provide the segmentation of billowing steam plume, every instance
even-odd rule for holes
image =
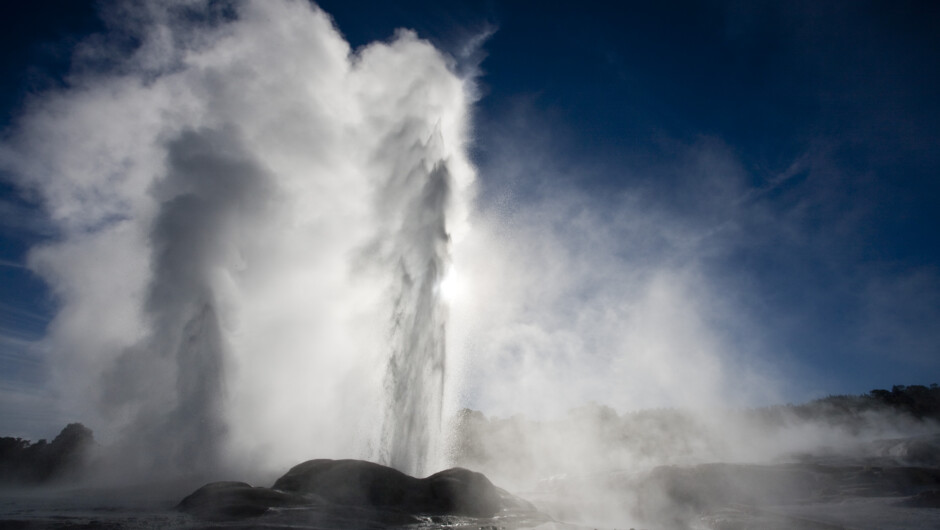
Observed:
[[[89,40],[79,50],[69,87],[35,99],[1,152],[3,165],[41,199],[59,235],[31,253],[30,264],[51,284],[60,308],[44,345],[56,387],[69,413],[126,442],[128,462],[145,470],[200,466],[206,471],[246,460],[263,467],[281,466],[312,457],[372,457],[418,475],[436,465],[445,375],[445,316],[437,289],[449,263],[450,234],[461,231],[474,175],[465,155],[469,91],[442,54],[412,33],[402,30],[392,40],[352,51],[325,13],[301,0],[257,0],[222,9],[216,2],[153,2],[141,7],[113,7],[106,15],[116,34],[129,34],[141,44],[125,59],[106,36]]]

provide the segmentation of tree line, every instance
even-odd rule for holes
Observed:
[[[68,424],[50,443],[43,439],[34,443],[18,437],[0,437],[0,483],[33,484],[37,485],[77,476],[86,465],[91,450],[95,443],[92,431],[80,423]]]

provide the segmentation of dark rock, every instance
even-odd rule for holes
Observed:
[[[500,491],[483,474],[460,468],[452,468],[432,475],[424,480],[428,483],[436,509],[441,513],[479,517],[491,517],[503,507]]]
[[[314,504],[314,499],[261,487],[253,487],[243,482],[214,482],[201,487],[181,501],[177,506],[178,510],[203,519],[218,520],[258,516],[263,514],[272,507],[297,506]]]
[[[346,505],[388,508],[415,514],[444,515],[459,515],[477,517],[491,517],[503,507],[500,491],[482,474],[460,468],[452,468],[423,479],[414,478],[394,469],[374,463],[356,460],[312,460],[296,466],[275,482],[273,488],[278,490],[317,495],[330,502]]]
[[[277,480],[272,487],[276,490],[306,494],[315,494],[330,502],[343,505],[385,507],[399,506],[412,501],[419,488],[419,480],[392,468],[369,462],[354,460],[337,460],[317,459],[298,464]]]
[[[220,482],[207,484],[181,501],[176,509],[204,519],[234,519],[264,515],[270,508],[288,506],[309,508],[317,518],[338,514],[354,515],[363,520],[386,520],[389,516],[414,523],[412,516],[458,516],[488,518],[505,509],[522,512],[536,512],[532,505],[495,486],[482,474],[460,468],[449,469],[422,479],[414,478],[394,469],[374,463],[356,460],[321,460],[308,461],[294,467],[276,481],[271,488],[253,487],[243,482]]]

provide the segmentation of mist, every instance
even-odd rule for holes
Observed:
[[[68,87],[34,97],[2,151],[3,166],[17,175],[19,185],[40,198],[57,234],[31,251],[28,264],[50,284],[59,308],[41,347],[64,416],[81,418],[117,447],[125,464],[146,473],[208,473],[250,462],[258,469],[278,469],[311,456],[373,458],[417,474],[441,467],[432,449],[438,445],[445,384],[444,309],[436,291],[450,264],[449,246],[463,229],[475,174],[466,157],[471,80],[455,76],[452,61],[405,29],[387,41],[352,50],[324,12],[302,1],[237,3],[229,10],[210,3],[147,3],[141,10],[116,2],[104,14],[114,33],[127,32],[141,42],[127,58],[108,35],[90,38],[78,49]]]
[[[635,158],[623,167],[584,164],[552,150],[559,133],[518,107],[514,127],[474,130],[474,108],[486,74],[481,51],[495,30],[488,26],[455,58],[407,28],[354,50],[326,12],[302,0],[258,0],[227,3],[188,1],[104,4],[107,32],[81,41],[65,86],[32,96],[0,144],[0,166],[43,210],[46,236],[29,251],[27,266],[50,286],[57,312],[33,352],[45,368],[42,405],[93,428],[101,444],[93,481],[273,478],[297,463],[314,458],[363,458],[421,477],[455,464],[483,472],[497,484],[527,496],[557,520],[614,526],[685,527],[705,509],[742,500],[737,489],[758,491],[747,503],[796,498],[813,470],[779,487],[778,465],[937,466],[910,448],[936,448],[937,422],[878,407],[822,414],[767,407],[795,394],[817,397],[824,379],[808,373],[778,340],[759,295],[729,262],[742,246],[802,239],[802,220],[784,219],[760,197],[825,158],[804,159],[764,188],[754,188],[747,169],[731,147],[714,137],[659,141],[668,163]],[[630,174],[632,185],[609,189],[582,185],[596,175]],[[919,286],[900,277],[865,283],[873,305],[895,284]],[[496,151],[474,157],[482,133]],[[875,334],[904,323],[881,322]]]
[[[781,405],[807,377],[781,350],[750,294],[722,261],[745,240],[796,228],[772,222],[773,213],[747,195],[744,169],[726,145],[709,138],[673,147],[674,160],[658,168],[645,164],[613,170],[646,172],[642,178],[676,178],[675,196],[664,197],[643,184],[600,197],[575,186],[576,177],[558,156],[533,148],[531,136],[504,140],[507,152],[492,164],[507,180],[491,187],[489,208],[478,216],[466,241],[456,249],[455,262],[470,289],[452,309],[452,330],[472,360],[465,399],[469,408],[453,417],[453,462],[482,472],[563,520],[592,527],[716,528],[723,524],[779,524],[782,529],[809,522],[738,520],[721,514],[708,524],[699,517],[733,503],[787,513],[786,503],[802,504],[807,521],[828,521],[832,508],[818,508],[817,491],[851,489],[814,469],[936,466],[934,459],[919,457],[936,446],[937,419],[916,418],[889,408],[842,409],[837,401],[819,403],[820,413]],[[855,506],[854,525],[877,509],[889,514],[876,524],[920,525],[885,506]]]

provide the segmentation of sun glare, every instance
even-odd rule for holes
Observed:
[[[464,282],[462,278],[452,266],[445,274],[438,286],[440,298],[443,300],[450,303],[454,302],[464,295],[465,287]]]

